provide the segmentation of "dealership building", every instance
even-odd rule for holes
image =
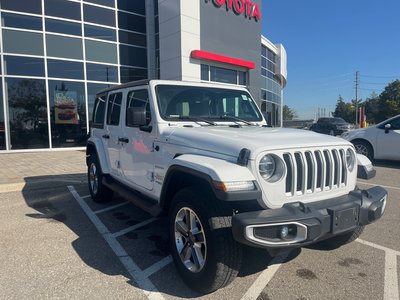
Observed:
[[[281,126],[282,118],[282,91],[286,83],[286,52],[282,45],[273,43],[261,35],[262,0],[28,0],[0,0],[0,153],[44,149],[77,149],[85,146],[94,99],[96,92],[110,86],[141,79],[160,79],[223,83],[247,87],[260,107],[270,125],[274,127]]]

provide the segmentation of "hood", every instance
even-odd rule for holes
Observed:
[[[273,128],[250,126],[244,126],[239,128],[216,126],[203,126],[201,127],[174,127],[165,133],[165,139],[170,143],[199,150],[209,151],[234,157],[237,157],[241,149],[246,148],[251,151],[251,155],[250,159],[254,159],[260,152],[268,150],[287,149],[324,146],[349,145],[351,144],[344,139],[316,133],[311,131],[297,129],[277,128]]]

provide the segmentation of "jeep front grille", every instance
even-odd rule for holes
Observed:
[[[327,190],[331,190],[338,187],[346,186],[347,182],[347,173],[345,161],[345,151],[342,149],[324,149],[322,150],[308,151],[288,153],[284,153],[283,156],[287,171],[285,192],[288,197]]]

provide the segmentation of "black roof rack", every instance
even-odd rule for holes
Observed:
[[[109,92],[115,90],[126,88],[139,86],[144,85],[148,85],[150,81],[149,79],[145,79],[143,80],[132,81],[130,82],[118,85],[113,86],[99,91],[99,92],[96,93],[99,94]]]

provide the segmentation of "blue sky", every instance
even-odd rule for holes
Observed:
[[[355,72],[360,71],[360,83],[359,98],[365,99],[374,91],[379,94],[388,83],[400,77],[400,0],[262,0],[263,9],[262,16],[262,33],[274,43],[282,43],[287,51],[288,59],[288,82],[284,92],[284,103],[295,110],[301,118],[312,118],[319,108],[325,108],[327,114],[334,109],[340,93],[346,102],[355,98]]]

